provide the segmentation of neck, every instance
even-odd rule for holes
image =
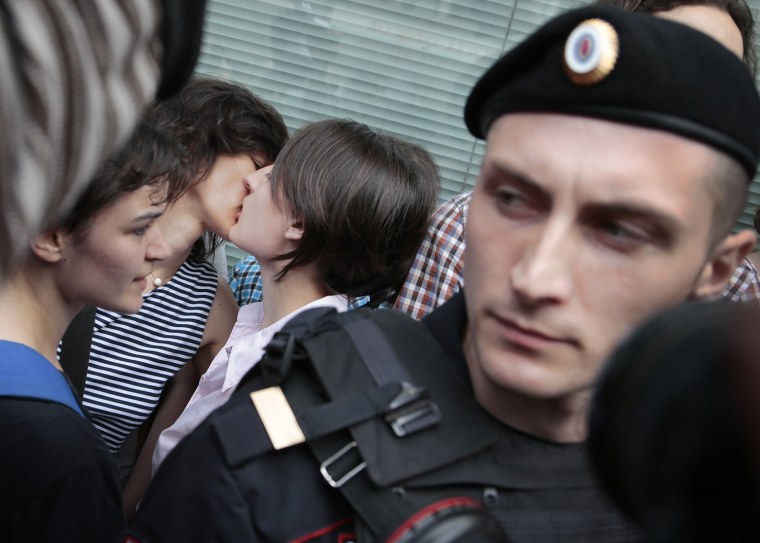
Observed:
[[[579,443],[587,438],[588,431],[587,418],[592,393],[591,389],[582,390],[566,396],[553,398],[533,397],[500,387],[484,375],[476,361],[476,355],[469,341],[465,340],[465,353],[475,395],[478,402],[486,411],[505,424],[518,430],[555,443]]]
[[[278,262],[276,265],[261,263],[264,312],[262,324],[262,328],[268,327],[298,309],[329,294],[317,278],[311,266],[300,267],[292,269],[277,282],[273,279],[283,264]]]
[[[65,299],[57,289],[50,275],[51,270],[43,265],[38,267],[31,263],[6,280],[0,289],[0,312],[5,315],[14,317],[0,320],[0,339],[21,343],[37,351],[57,368],[61,369],[56,356],[57,346],[67,327],[82,305]]]

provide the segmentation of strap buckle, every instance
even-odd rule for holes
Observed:
[[[396,437],[403,437],[439,423],[441,419],[440,411],[437,405],[429,399],[425,388],[416,386],[408,382],[402,382],[400,392],[389,405],[389,409],[385,416],[385,420],[389,423]]]
[[[320,466],[320,472],[328,484],[334,488],[338,488],[342,486],[356,475],[366,468],[366,462],[362,461],[336,480],[329,472],[328,468],[352,450],[358,447],[357,441],[352,441],[324,461]]]
[[[265,354],[260,363],[264,373],[276,376],[278,381],[282,380],[290,371],[293,360],[296,354],[296,345],[298,337],[295,333],[279,331],[275,334],[270,342],[265,348]]]

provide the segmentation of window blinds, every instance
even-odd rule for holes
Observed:
[[[484,145],[470,136],[463,124],[461,111],[472,84],[494,60],[520,42],[550,18],[568,8],[589,3],[583,0],[573,3],[563,0],[386,0],[210,0],[202,51],[197,72],[225,76],[245,85],[279,109],[291,132],[308,122],[329,117],[350,118],[419,143],[433,153],[442,174],[441,200],[469,189],[477,178]],[[755,181],[747,210],[740,221],[745,225],[752,225],[752,211],[760,202],[760,185]],[[233,263],[241,254],[237,249],[228,245],[228,260]],[[751,0],[756,20],[760,20],[760,0]]]

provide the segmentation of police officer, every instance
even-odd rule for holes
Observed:
[[[498,61],[481,77],[468,98],[464,118],[473,136],[486,139],[486,152],[468,214],[465,263],[465,290],[428,316],[424,323],[451,360],[440,360],[436,371],[460,376],[494,428],[494,442],[458,464],[479,468],[459,471],[461,487],[478,488],[483,502],[497,514],[511,542],[634,541],[641,536],[605,498],[587,465],[585,445],[589,402],[600,369],[618,341],[649,316],[688,299],[716,297],[754,241],[751,231],[731,232],[756,169],[760,147],[760,102],[752,80],[736,56],[702,33],[669,20],[593,6],[556,17]],[[352,507],[324,481],[308,447],[298,445],[260,455],[248,455],[261,438],[257,413],[248,395],[264,386],[255,368],[227,405],[215,412],[169,456],[157,474],[132,529],[136,541],[349,541],[354,532]],[[405,483],[394,490],[402,498],[413,489]],[[424,462],[424,450],[408,461]],[[366,469],[352,479],[369,477]],[[440,449],[455,445],[443,439]]]

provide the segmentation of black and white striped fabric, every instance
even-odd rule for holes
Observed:
[[[28,248],[29,239],[45,220],[50,219],[60,209],[72,204],[102,160],[128,136],[145,106],[154,98],[159,81],[161,52],[161,4],[156,0],[75,0],[63,2],[51,0],[27,1],[1,0],[0,8],[0,142],[0,275],[4,275]]]
[[[101,309],[97,310],[85,386],[83,403],[90,413],[94,424],[112,451],[118,450],[130,432],[142,424],[155,408],[166,383],[198,351],[217,286],[217,272],[211,263],[197,263],[185,262],[174,277],[164,285],[145,295],[142,308],[136,315],[124,315]]]

